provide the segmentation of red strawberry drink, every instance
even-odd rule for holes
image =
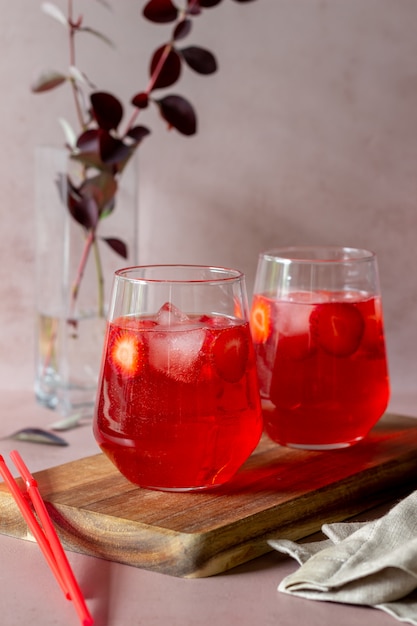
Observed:
[[[284,279],[278,260],[271,261],[279,275],[280,287],[272,293],[256,293],[252,303],[251,325],[257,360],[258,374],[263,407],[265,429],[269,437],[281,444],[300,448],[327,449],[348,446],[362,439],[379,419],[385,410],[389,399],[389,387],[381,301],[376,287],[375,258],[364,251],[332,249],[317,252],[322,256],[305,261],[300,270],[300,258],[285,265],[287,274]],[[314,288],[315,280],[321,288],[310,290],[298,289],[297,284],[303,287],[309,284]],[[336,285],[335,290],[323,289],[326,282]],[[346,280],[348,288],[339,289]],[[292,251],[278,254],[296,254]],[[312,257],[312,251],[303,251]]]
[[[247,319],[240,317],[244,307],[243,300],[237,308],[232,298],[233,315],[223,312],[183,312],[172,302],[166,301],[156,313],[143,312],[145,307],[133,298],[139,314],[117,314],[109,321],[103,356],[102,371],[97,401],[94,434],[101,448],[129,480],[143,487],[170,490],[198,489],[222,484],[232,477],[257,445],[262,429],[262,421],[254,353]],[[190,291],[190,284],[175,284],[170,291],[184,301],[184,289]],[[202,290],[206,279],[201,279],[192,290]],[[235,273],[231,282],[241,282],[241,274]],[[139,282],[129,284],[140,295]],[[224,276],[215,275],[214,282],[224,282]],[[180,268],[187,277],[191,268]],[[158,285],[158,291],[166,292]],[[164,269],[158,268],[159,276]]]

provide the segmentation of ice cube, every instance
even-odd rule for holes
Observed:
[[[179,324],[183,324],[189,322],[189,317],[178,308],[170,302],[166,302],[161,307],[156,315],[156,319],[158,324],[162,326],[173,326]]]
[[[290,336],[309,333],[309,322],[310,316],[313,306],[309,304],[294,302],[279,301],[276,307],[276,326],[279,333],[288,336]]]
[[[179,330],[153,331],[149,337],[149,362],[150,366],[163,373],[170,378],[182,382],[192,382],[198,375],[199,369],[198,365],[200,353],[205,339],[205,329],[191,324],[187,324]]]

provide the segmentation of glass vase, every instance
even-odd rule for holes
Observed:
[[[79,181],[83,174],[82,165],[70,159],[65,149],[44,146],[37,149],[35,155],[36,258],[36,315],[35,394],[38,402],[67,416],[78,412],[91,415],[96,393],[105,330],[109,296],[114,272],[121,267],[137,264],[137,158],[133,157],[120,177],[113,210],[100,219],[94,233],[76,220],[69,210],[68,195],[68,181]]]

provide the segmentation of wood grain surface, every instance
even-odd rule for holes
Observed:
[[[35,476],[64,546],[68,549],[150,570],[181,577],[204,577],[222,572],[270,551],[267,538],[278,537],[297,540],[318,531],[323,523],[344,520],[383,502],[399,498],[413,490],[417,484],[417,420],[387,413],[365,440],[353,447],[335,451],[318,452],[297,450],[281,447],[264,438],[242,469],[228,485],[211,491],[191,493],[169,493],[140,489],[124,479],[104,455],[99,454],[39,472]],[[17,537],[31,539],[26,526],[5,484],[0,482],[0,533]]]

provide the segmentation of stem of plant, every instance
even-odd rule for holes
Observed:
[[[172,40],[171,42],[167,43],[151,76],[148,84],[144,92],[149,96],[159,76],[170,53],[173,47],[174,43]],[[132,114],[127,126],[126,130],[126,134],[133,126],[140,112],[140,109],[135,109]],[[189,0],[189,4],[188,8],[190,12],[197,4],[197,0]],[[182,11],[177,21],[177,25],[186,18],[186,12]]]
[[[70,308],[69,315],[69,321],[74,320],[76,316],[75,313],[75,308],[76,302],[78,295],[81,282],[84,275],[85,269],[90,252],[92,246],[95,241],[95,229],[91,229],[88,233],[85,243],[83,251],[78,268],[77,273],[72,289]]]
[[[97,285],[98,295],[97,299],[98,303],[98,316],[103,318],[105,314],[104,297],[104,278],[102,268],[101,258],[98,243],[96,238],[94,238],[93,245],[95,261],[97,276]]]
[[[159,76],[167,59],[172,48],[173,43],[167,43],[159,60],[157,65],[154,70],[152,74],[148,84],[144,92],[149,96]],[[132,128],[140,112],[140,109],[136,108],[133,112],[127,125],[125,135]]]
[[[98,246],[96,238],[96,229],[94,228],[88,234],[76,277],[73,286],[71,298],[70,313],[70,319],[74,317],[76,302],[90,251],[92,246],[94,247],[94,252],[98,284],[98,312],[99,316],[104,316],[104,281],[101,260]],[[73,17],[73,0],[68,0],[67,5],[67,17],[69,33],[69,54],[70,66],[76,67],[75,37],[77,32],[78,26]],[[166,44],[162,53],[146,87],[145,93],[149,96],[157,81],[159,76],[172,49],[175,42],[171,41]],[[75,80],[71,79],[71,87],[73,94],[76,112],[78,120],[82,129],[86,129],[87,125],[83,113],[83,109],[80,100],[80,95]],[[188,11],[184,11],[180,12],[177,22],[179,24],[194,7],[199,5],[197,0],[189,0]],[[131,117],[127,125],[126,133],[132,128],[140,111],[137,107],[133,112]]]
[[[75,37],[76,31],[73,20],[73,5],[72,0],[68,0],[67,11],[67,17],[69,32],[69,55],[70,67],[76,67]],[[79,100],[79,93],[73,77],[70,80],[75,106],[77,117],[80,124],[81,128],[85,128],[86,125],[83,116],[81,104]]]
[[[50,318],[50,324],[49,335],[44,358],[43,357],[42,364],[42,379],[46,374],[48,369],[51,365],[52,360],[56,344],[58,329],[58,323],[59,323],[57,318]],[[38,322],[43,325],[47,322],[43,319]],[[44,333],[43,327],[40,332],[40,336],[43,337]],[[43,345],[41,348],[41,353],[43,353]]]

